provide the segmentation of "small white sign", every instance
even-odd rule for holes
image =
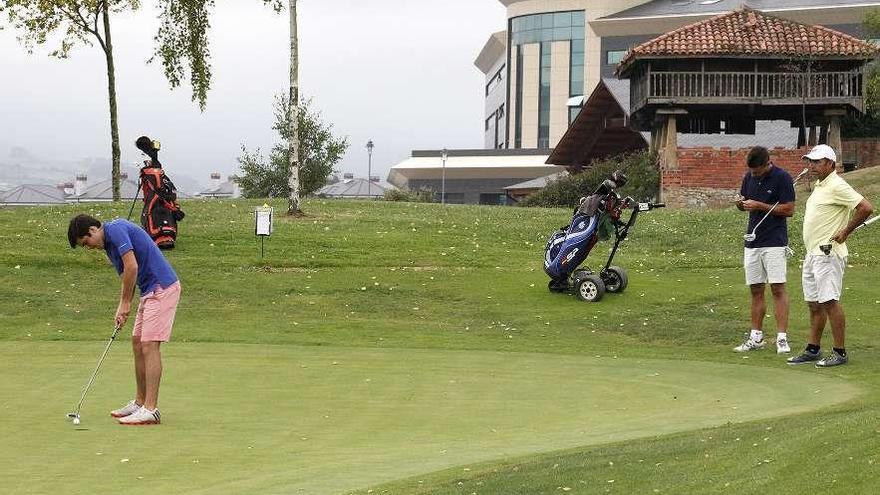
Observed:
[[[255,210],[255,234],[259,236],[270,236],[272,232],[272,223],[274,208],[265,205],[262,207],[257,207]]]

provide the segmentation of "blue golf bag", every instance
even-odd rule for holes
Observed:
[[[593,194],[581,200],[574,212],[571,223],[552,233],[544,248],[544,271],[551,278],[547,288],[552,292],[563,292],[573,289],[580,299],[590,302],[598,301],[607,292],[622,292],[628,284],[627,273],[623,268],[610,265],[621,242],[626,238],[629,229],[635,222],[638,212],[666,206],[661,203],[636,203],[629,197],[621,198],[616,189],[626,184],[626,176],[618,170],[602,183]],[[616,240],[604,268],[597,274],[588,268],[578,269],[597,242],[612,235]],[[635,206],[627,222],[620,221],[623,210]]]

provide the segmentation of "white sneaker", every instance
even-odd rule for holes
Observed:
[[[118,422],[124,425],[141,425],[160,424],[160,414],[158,409],[151,411],[142,406],[137,409],[138,410],[129,415],[119,419]]]
[[[778,338],[776,341],[777,354],[786,354],[791,352],[789,344],[786,338]]]
[[[115,418],[120,418],[128,416],[138,410],[141,406],[133,399],[121,408],[113,410],[110,413],[111,416]]]
[[[762,349],[766,345],[764,340],[759,341],[755,341],[750,338],[747,338],[744,343],[734,348],[733,347],[734,352],[748,352],[754,350]]]

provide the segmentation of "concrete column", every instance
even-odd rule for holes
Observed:
[[[817,138],[816,127],[811,125],[809,128],[809,135],[807,143],[811,148],[817,144]]]

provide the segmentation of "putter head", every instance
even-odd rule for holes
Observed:
[[[749,242],[753,242],[756,238],[756,234],[752,233],[748,234],[745,234],[743,237],[744,241]]]
[[[72,412],[67,414],[66,416],[68,420],[78,419],[80,414]]]
[[[820,245],[819,248],[826,256],[830,255],[832,247],[832,245],[830,244],[823,244],[825,245]]]

